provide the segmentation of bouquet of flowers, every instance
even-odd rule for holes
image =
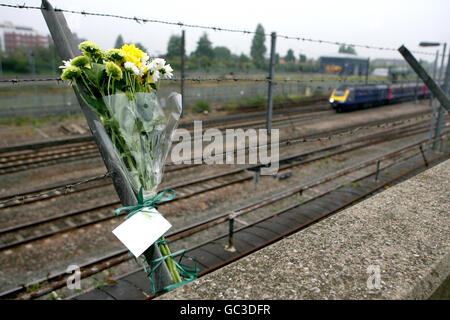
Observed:
[[[111,49],[104,51],[96,44],[86,40],[79,45],[82,55],[64,62],[61,78],[73,83],[80,96],[85,102],[98,116],[111,140],[115,153],[128,180],[137,195],[142,208],[145,199],[151,199],[149,206],[154,208],[155,198],[161,199],[161,195],[156,195],[158,186],[161,181],[165,162],[181,112],[181,95],[174,93],[170,94],[166,99],[158,99],[157,92],[159,88],[159,79],[168,79],[172,77],[172,67],[160,58],[151,58],[145,53],[133,45],[124,45],[119,49]],[[177,268],[178,264],[168,258],[166,262],[175,284],[182,281]],[[164,239],[157,242],[164,257],[173,257]]]

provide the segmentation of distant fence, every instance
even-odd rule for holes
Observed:
[[[17,117],[39,117],[82,113],[77,100],[73,92],[68,91],[60,93],[31,95],[19,95],[0,97],[0,117],[4,118]],[[236,85],[193,86],[185,88],[184,96],[185,104],[187,110],[199,100],[206,101],[211,104],[218,103],[225,103],[235,101],[241,98],[267,97],[268,91],[267,84],[263,83],[256,83],[258,84]],[[319,90],[324,94],[330,93],[340,83],[334,82],[323,83],[302,84],[294,83],[281,83],[274,86],[274,96],[302,95],[313,94]],[[161,97],[173,91],[179,91],[178,88],[161,88],[160,93]]]

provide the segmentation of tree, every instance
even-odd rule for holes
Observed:
[[[212,44],[208,37],[206,33],[204,33],[197,43],[197,47],[194,53],[196,57],[206,57],[212,59],[214,58],[214,51],[212,47]]]
[[[120,48],[124,45],[124,41],[121,35],[120,36],[120,33],[116,39],[115,43],[114,48]]]
[[[173,35],[172,35],[169,40],[167,48],[167,52],[166,57],[168,58],[181,57],[182,50],[181,43],[181,36]]]
[[[341,53],[356,55],[357,54],[355,49],[354,47],[350,45],[346,46],[345,44],[342,44],[339,48],[338,52]]]
[[[292,49],[289,49],[287,52],[287,53],[284,59],[285,59],[286,62],[295,62],[295,57],[294,53]]]
[[[223,46],[218,46],[214,48],[214,52],[215,56],[218,60],[229,60],[231,57],[231,52],[227,47]]]
[[[257,68],[264,68],[265,66],[265,59],[264,57],[267,50],[265,46],[265,32],[263,27],[261,24],[257,24],[256,32],[253,38],[251,46],[250,55],[252,58],[253,62]]]
[[[244,53],[240,53],[242,54],[239,57],[239,62],[241,63],[245,63],[250,62],[250,58],[246,55]]]
[[[299,58],[300,63],[304,63],[308,60],[307,59],[306,55],[302,54],[301,55],[300,53]]]

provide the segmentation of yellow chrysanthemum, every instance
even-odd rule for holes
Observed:
[[[122,51],[125,55],[125,62],[130,62],[134,63],[140,70],[143,67],[141,59],[145,56],[145,53],[134,45],[130,45],[124,44],[121,49]]]

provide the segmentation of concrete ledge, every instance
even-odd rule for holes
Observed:
[[[164,295],[157,299],[427,299],[450,274],[450,159],[428,170],[375,196],[225,267]],[[377,270],[379,270],[379,282],[377,282]]]

